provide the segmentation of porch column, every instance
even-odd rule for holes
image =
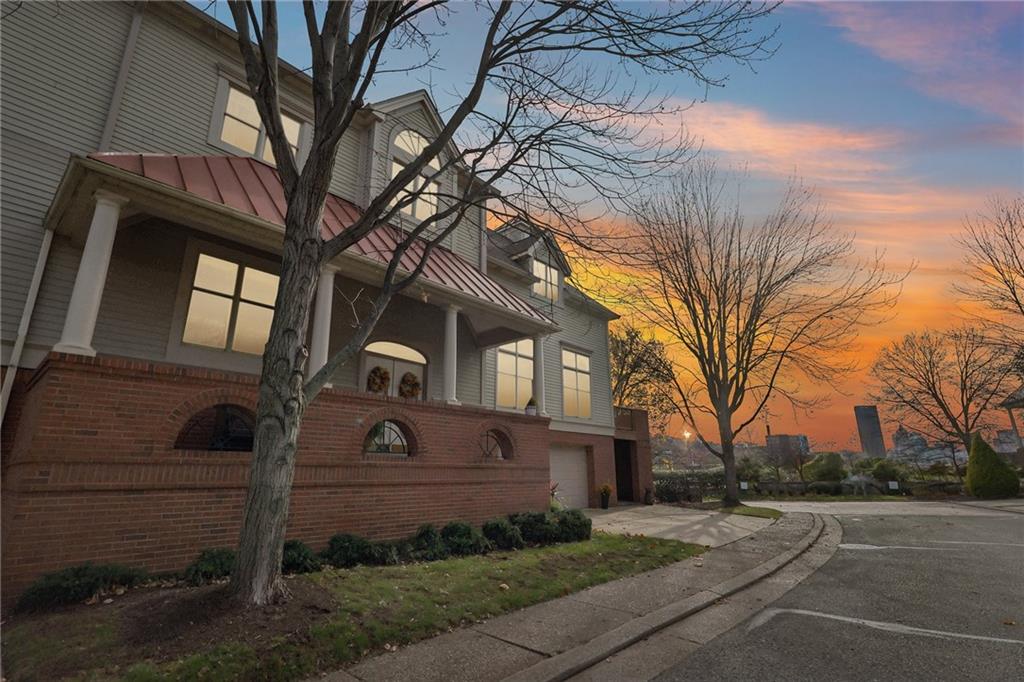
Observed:
[[[61,338],[53,349],[58,352],[90,356],[97,355],[92,346],[93,336],[104,288],[121,209],[129,200],[124,197],[100,190],[94,193],[95,205],[94,212],[76,276]]]
[[[544,369],[545,363],[544,344],[545,336],[537,334],[533,340],[534,349],[533,370],[533,396],[537,406],[538,415],[547,416],[546,408],[545,385],[545,374]]]
[[[450,304],[446,309],[445,316],[444,361],[444,399],[450,404],[459,404],[457,397],[457,348],[458,316],[459,308]]]
[[[307,376],[312,377],[326,364],[329,357],[329,348],[333,300],[334,280],[336,269],[330,266],[325,266],[320,272],[314,305],[309,364]],[[325,386],[330,388],[330,383]]]

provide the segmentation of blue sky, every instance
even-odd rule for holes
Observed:
[[[984,209],[987,197],[1024,190],[1024,3],[787,3],[764,26],[778,25],[775,56],[755,65],[756,71],[726,62],[712,70],[729,78],[725,87],[707,91],[705,100],[685,112],[680,121],[665,121],[666,127],[681,124],[703,141],[705,150],[730,165],[747,167],[749,212],[758,214],[794,172],[818,190],[838,230],[855,232],[864,252],[883,247],[896,268],[916,260],[920,265],[908,281],[896,319],[863,335],[865,365],[883,342],[924,326],[943,327],[963,312],[949,289],[958,272],[959,253],[954,241],[964,216]],[[384,77],[371,93],[371,100],[384,98],[430,84],[442,112],[453,100],[446,93],[465,85],[468,70],[474,66],[483,24],[470,3],[455,3],[434,67],[419,74]],[[851,406],[865,399],[863,373],[841,387],[848,395],[836,396],[812,418],[799,415],[779,418],[785,421],[776,428],[807,432],[819,442],[845,446],[854,430]],[[304,29],[298,4],[290,3],[282,7],[282,55],[301,68],[309,63]],[[682,100],[705,98],[705,91],[683,78],[645,79]],[[230,24],[230,15],[222,4],[216,16]]]

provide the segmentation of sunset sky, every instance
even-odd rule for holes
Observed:
[[[729,76],[726,86],[706,93],[683,78],[658,81],[662,91],[670,90],[679,101],[699,100],[683,114],[681,123],[703,143],[704,150],[727,164],[747,168],[743,203],[749,216],[766,210],[791,175],[814,187],[825,202],[835,230],[856,233],[858,247],[868,252],[881,247],[893,269],[916,264],[892,321],[862,333],[860,356],[865,367],[882,344],[915,329],[950,326],[963,312],[950,286],[959,275],[959,252],[953,240],[964,216],[982,210],[990,195],[1020,192],[1024,183],[1024,3],[787,3],[767,24],[778,23],[777,52],[754,69],[723,63],[715,73]],[[819,448],[857,448],[852,405],[867,401],[863,372],[835,391],[809,387],[808,394],[828,396],[813,414],[794,414],[777,404],[772,432],[806,433]],[[450,37],[433,68],[418,81],[406,75],[383,80],[371,94],[376,100],[430,84],[443,114],[446,84],[462,85],[479,47],[478,15],[455,12],[446,29]],[[282,53],[296,65],[308,66],[308,47],[298,11],[282,15]],[[220,3],[209,11],[230,24],[228,9]],[[763,441],[763,428],[759,426],[742,439]],[[887,444],[895,424],[885,425]]]

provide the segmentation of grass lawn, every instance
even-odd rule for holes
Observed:
[[[783,512],[773,509],[762,507],[743,505],[730,507],[723,507],[718,510],[723,513],[735,514],[745,516],[769,519],[779,519],[783,514]]]
[[[337,668],[368,654],[419,640],[444,631],[575,592],[597,584],[664,566],[702,552],[702,547],[664,539],[595,533],[590,541],[426,563],[323,571],[289,580],[293,598],[283,606],[249,612],[236,610],[227,599],[224,586],[135,590],[109,604],[78,606],[50,613],[22,616],[3,624],[3,664],[6,680],[74,679],[175,680],[292,680]]]

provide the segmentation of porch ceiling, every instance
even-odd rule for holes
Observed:
[[[162,199],[219,214],[215,219],[197,220],[199,225],[253,245],[278,250],[287,207],[277,171],[272,166],[248,157],[135,154],[92,154],[87,158],[74,156],[47,219],[49,226],[73,234],[89,224],[80,190],[89,192],[114,180],[112,191],[140,190],[143,194],[129,193],[136,208],[178,221],[201,217],[155,205]],[[460,305],[481,346],[495,345],[536,333],[557,331],[555,322],[448,249],[438,246],[433,249],[417,284],[421,292],[430,294],[436,303]],[[401,232],[389,224],[376,229],[340,255],[337,264],[343,272],[379,279],[401,237]],[[335,194],[328,194],[321,234],[325,240],[342,233],[360,216],[360,208]],[[427,243],[419,239],[405,252],[400,265],[407,272],[412,270],[422,257]],[[253,222],[266,229],[260,235],[252,230]],[[224,215],[238,218],[235,225],[227,224]]]

